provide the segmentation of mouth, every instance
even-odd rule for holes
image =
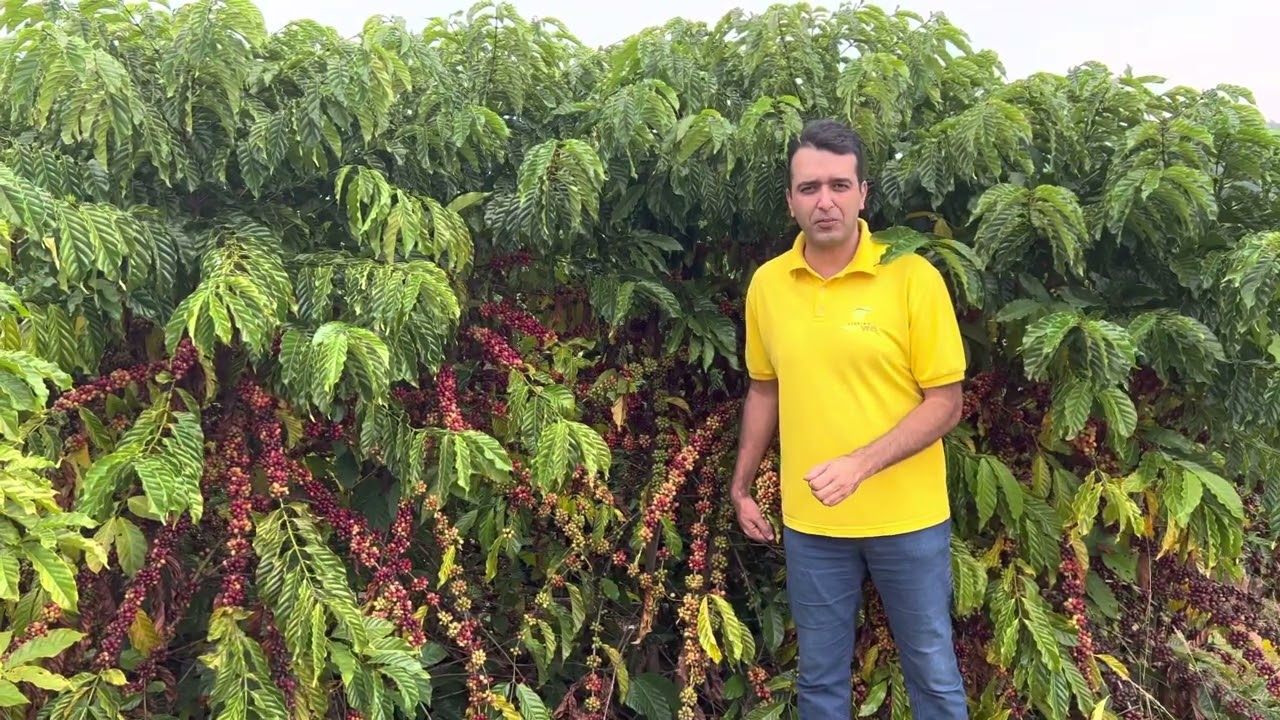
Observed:
[[[837,219],[829,218],[817,220],[815,224],[817,227],[825,230],[833,228],[837,226],[839,221]]]

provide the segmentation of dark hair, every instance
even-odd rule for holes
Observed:
[[[865,181],[864,144],[859,134],[847,124],[833,119],[819,119],[810,121],[806,124],[799,135],[791,140],[788,151],[787,183],[789,187],[791,180],[791,162],[797,151],[803,147],[809,147],[841,155],[854,155],[856,160],[856,171],[858,183]]]

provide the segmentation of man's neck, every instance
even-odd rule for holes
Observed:
[[[805,242],[804,257],[809,266],[824,279],[828,279],[849,265],[856,254],[860,241],[860,228],[855,228],[853,235],[848,241],[837,246],[821,247]]]

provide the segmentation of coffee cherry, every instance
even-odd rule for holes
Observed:
[[[548,329],[529,313],[519,308],[509,300],[503,300],[496,303],[485,303],[480,308],[480,315],[487,319],[496,319],[508,328],[538,339],[545,346],[556,342],[557,337],[556,333]]]
[[[468,335],[479,343],[485,356],[493,363],[504,368],[518,368],[524,366],[524,361],[516,351],[497,333],[487,328],[472,326],[468,331]]]

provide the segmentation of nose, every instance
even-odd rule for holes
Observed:
[[[819,191],[817,206],[824,209],[832,207],[834,204],[833,195],[829,189],[824,186]]]

